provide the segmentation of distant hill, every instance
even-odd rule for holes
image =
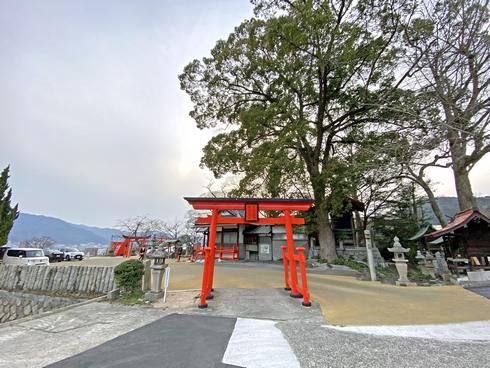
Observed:
[[[446,215],[449,221],[459,210],[458,202],[456,197],[438,197],[437,201],[444,215]],[[482,197],[478,197],[477,202],[479,209],[485,213],[485,214],[490,215],[490,196],[486,196]],[[433,213],[429,203],[425,203],[423,206],[423,211],[426,218],[428,222],[435,224],[439,224],[439,222]]]
[[[114,229],[93,227],[84,225],[72,224],[57,218],[40,215],[36,215],[24,213],[20,213],[19,217],[14,223],[14,225],[9,235],[9,241],[16,243],[36,237],[47,236],[54,240],[59,244],[72,245],[91,243],[104,245],[108,244],[113,234],[120,234],[119,230]]]

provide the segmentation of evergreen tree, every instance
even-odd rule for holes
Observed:
[[[18,216],[18,203],[13,208],[10,203],[11,202],[12,190],[8,187],[9,170],[9,166],[7,166],[0,175],[0,246],[7,244],[9,233],[13,225],[13,223]]]

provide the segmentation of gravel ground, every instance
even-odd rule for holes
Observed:
[[[383,367],[438,368],[459,367],[486,368],[490,367],[490,343],[476,342],[449,342],[437,340],[391,337],[377,337],[370,335],[335,331],[313,324],[308,324],[297,322],[282,322],[277,325],[282,331],[300,362],[303,368],[361,367],[365,368],[374,367],[378,368]]]

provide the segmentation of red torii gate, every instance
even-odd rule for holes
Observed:
[[[193,197],[183,197],[195,210],[212,210],[211,215],[197,219],[196,224],[209,224],[209,246],[204,249],[205,257],[199,308],[207,308],[206,300],[212,299],[213,280],[214,274],[216,231],[218,224],[252,224],[267,225],[284,224],[286,229],[287,245],[282,247],[283,251],[285,286],[285,290],[291,290],[290,296],[296,298],[304,297],[303,306],[311,306],[307,285],[304,252],[304,248],[298,247],[298,255],[295,254],[292,225],[303,225],[305,222],[304,218],[297,218],[291,215],[291,211],[308,211],[315,201],[308,199],[262,199],[240,198],[215,198]],[[238,210],[245,211],[245,217],[222,217],[219,212],[227,210]],[[259,211],[281,211],[285,215],[278,217],[259,217]],[[302,289],[303,294],[300,293],[297,276],[296,261],[300,262],[301,267]],[[287,272],[289,267],[290,277]]]

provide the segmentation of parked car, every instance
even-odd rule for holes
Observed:
[[[44,249],[44,254],[49,258],[50,262],[60,262],[64,260],[64,252],[54,249]]]
[[[7,251],[7,250],[11,248],[11,246],[4,246],[0,247],[0,262],[4,261],[3,260],[3,257]]]
[[[84,257],[84,253],[79,250],[75,248],[61,248],[60,251],[64,252],[64,259],[68,261],[72,260],[73,259],[77,259],[81,261],[82,261]]]
[[[49,258],[45,256],[42,249],[32,248],[10,248],[5,252],[3,259],[3,263],[7,265],[49,265]]]

